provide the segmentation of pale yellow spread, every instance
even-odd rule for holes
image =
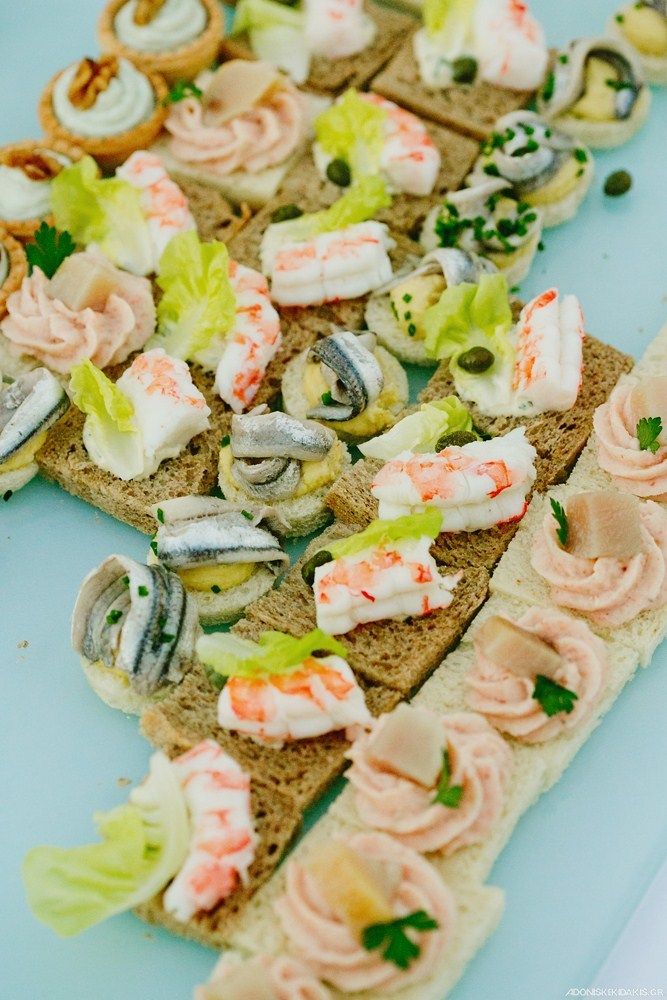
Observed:
[[[619,22],[620,30],[634,48],[644,55],[655,57],[667,57],[667,19],[654,9],[647,6],[638,6],[632,4],[622,9],[620,16],[624,19]]]
[[[559,202],[567,197],[574,191],[578,184],[585,164],[581,163],[571,155],[562,165],[555,175],[545,184],[536,191],[526,194],[523,199],[530,205],[539,206]]]
[[[377,399],[359,415],[346,421],[322,421],[325,425],[356,437],[371,437],[394,423],[396,418],[391,408],[401,401],[397,388],[393,381],[385,359],[381,356],[377,358],[385,378],[385,386]],[[308,361],[304,372],[304,392],[309,408],[320,405],[323,394],[330,390],[321,372],[319,362]]]
[[[186,589],[204,592],[210,591],[214,585],[221,590],[229,590],[246,582],[258,568],[258,563],[234,563],[232,564],[218,564],[178,570],[178,574]]]
[[[301,475],[297,488],[289,499],[295,499],[332,483],[342,469],[344,453],[342,443],[338,440],[323,459],[315,461],[305,461],[301,463]],[[231,472],[233,457],[230,446],[225,446],[220,453],[219,472],[224,491],[224,484],[228,485],[231,490],[238,489],[239,485],[233,477]]]
[[[587,60],[585,75],[585,86],[584,95],[572,106],[570,114],[593,121],[608,121],[615,119],[615,110],[616,90],[607,83],[611,79],[615,79],[614,71],[606,61],[593,57]]]
[[[10,472],[23,468],[32,462],[36,453],[46,440],[47,432],[45,431],[32,438],[10,458],[0,465],[0,473]]]
[[[423,324],[424,315],[428,308],[436,304],[445,289],[445,281],[442,274],[425,274],[412,277],[394,287],[390,292],[390,298],[398,324],[404,334],[412,339],[423,339],[425,335]]]

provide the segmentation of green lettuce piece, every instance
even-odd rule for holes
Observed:
[[[236,6],[232,30],[231,34],[235,35],[260,29],[268,29],[278,26],[292,27],[301,30],[303,26],[303,15],[301,11],[282,3],[271,0],[241,0]]]
[[[72,369],[69,390],[72,401],[86,416],[85,429],[87,446],[95,461],[122,478],[131,478],[140,473],[143,466],[143,454],[142,439],[134,419],[134,408],[130,399],[98,368],[87,359]]]
[[[121,177],[101,178],[96,162],[89,156],[84,156],[80,161],[64,169],[54,178],[51,188],[52,209],[57,230],[68,230],[77,244],[87,245],[94,243],[116,265],[135,274],[148,274],[152,269],[152,247],[147,223],[142,212],[139,191]]]
[[[304,215],[296,219],[273,224],[267,231],[269,241],[277,240],[280,244],[307,240],[321,233],[338,231],[355,224],[371,219],[382,209],[391,206],[391,200],[384,182],[379,176],[364,176],[355,181],[346,193],[327,209]]]
[[[506,354],[510,348],[507,335],[512,325],[512,316],[506,280],[502,274],[483,274],[478,284],[463,283],[446,288],[438,302],[425,311],[423,322],[426,352],[429,356],[438,360],[455,356],[473,346],[485,346],[496,354]]]
[[[363,99],[353,87],[329,108],[318,116],[314,124],[316,138],[323,151],[331,158],[341,158],[347,162],[355,175],[373,174],[377,172],[384,142],[387,113],[384,109]]]
[[[365,456],[385,461],[390,461],[403,451],[422,452],[433,451],[442,434],[472,430],[472,419],[468,410],[455,395],[451,395],[441,399],[421,404],[419,411],[408,415],[398,422],[386,432],[360,445],[359,449]]]
[[[363,531],[345,538],[333,541],[327,544],[326,551],[330,553],[333,559],[354,555],[367,549],[381,547],[406,540],[427,537],[434,538],[440,533],[443,517],[442,512],[434,507],[429,507],[417,514],[403,516],[392,520],[375,520]]]
[[[204,665],[223,677],[236,677],[255,678],[289,674],[299,669],[305,660],[318,650],[345,657],[347,652],[342,644],[321,630],[316,628],[299,639],[277,631],[268,631],[261,634],[258,643],[243,643],[249,647],[246,651],[241,649],[235,637],[230,645],[228,635],[219,633],[205,635],[197,641],[197,655]]]
[[[459,35],[466,36],[475,5],[475,0],[424,0],[422,11],[424,25],[429,36],[440,34],[446,35],[448,41]]]
[[[190,823],[186,803],[176,771],[163,753],[156,753],[151,758],[149,774],[144,783],[131,792],[129,802],[106,813],[95,814],[94,821],[103,842],[69,849],[48,846],[32,848],[25,857],[22,872],[29,905],[35,916],[61,936],[72,936],[115,914],[129,909],[151,898],[163,888],[181,868],[188,852],[190,836]]]
[[[229,278],[229,257],[225,244],[217,241],[202,243],[194,230],[174,236],[165,249],[160,260],[157,283],[164,293],[157,307],[158,331],[153,343],[164,348],[169,355],[185,360],[192,360],[196,354],[209,348],[215,340],[221,342],[234,323],[236,312],[236,300]]]

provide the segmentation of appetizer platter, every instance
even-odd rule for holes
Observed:
[[[196,1000],[344,1000],[560,996],[594,977],[664,855],[667,813],[654,781],[667,746],[658,706],[667,694],[663,640],[667,634],[667,314],[663,268],[667,29],[665,3],[560,5],[499,0],[425,0],[413,3],[251,0],[111,0],[65,41],[55,20],[41,62],[0,134],[0,512],[3,535],[2,632],[10,823],[1,866],[17,910],[7,928],[6,980],[12,996],[191,996]]]

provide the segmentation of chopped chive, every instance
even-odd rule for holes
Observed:
[[[172,643],[175,639],[175,635],[163,632],[162,632],[159,638],[160,644],[168,644]]]
[[[499,177],[500,173],[498,166],[494,163],[490,163],[485,165],[483,169],[484,173],[490,176],[494,176]]]
[[[417,330],[416,326],[413,322],[408,325],[408,332],[409,336],[413,336],[416,334]]]
[[[567,64],[569,61],[569,57],[567,54],[564,53],[558,56],[560,64]]]
[[[129,576],[125,575],[122,579],[123,584],[126,588],[129,587],[130,579],[129,581]]]
[[[321,402],[325,405],[332,405],[334,402],[331,392],[328,390],[321,395]]]
[[[144,597],[148,596],[149,592],[149,590],[147,586],[143,585],[139,585],[137,589],[138,594],[139,596]]]
[[[230,443],[230,435],[224,435],[220,440],[220,447],[223,448],[227,447]]]
[[[157,556],[157,542],[154,538],[150,543],[150,547],[154,554]]]
[[[412,295],[408,293],[405,293],[402,297],[402,301],[406,303],[408,303],[413,300],[412,299]]]
[[[118,622],[122,616],[122,611],[117,609],[113,609],[106,615],[106,621],[108,625],[112,625]]]
[[[158,508],[156,513],[157,519],[159,523],[164,524],[164,513],[162,509]]]
[[[410,311],[406,311],[404,314],[404,319],[406,320],[410,320],[412,317],[412,312]]]
[[[249,520],[253,520],[254,519],[254,515],[250,512],[244,509],[241,513],[243,517]]]
[[[582,148],[576,148],[574,151],[574,155],[576,160],[581,163],[584,163],[588,161],[588,155],[586,150]]]
[[[625,17],[624,19],[624,15],[619,13],[615,17],[616,22],[620,24],[624,23]]]
[[[219,585],[215,584],[213,584],[210,589],[215,594],[221,593],[221,589]]]

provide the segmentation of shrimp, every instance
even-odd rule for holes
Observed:
[[[421,615],[449,606],[453,599],[452,592],[460,578],[460,574],[446,577],[440,576],[436,563],[429,551],[431,538],[426,537],[393,543],[388,547],[365,550],[353,556],[339,558],[316,569],[314,585],[317,625],[331,634],[347,633],[359,624],[411,615]]]
[[[147,222],[154,253],[153,266],[157,269],[161,255],[172,237],[178,233],[196,229],[196,223],[189,209],[188,200],[178,186],[168,175],[159,157],[147,151],[140,150],[133,153],[124,164],[117,169],[116,175],[139,190],[141,207]]]
[[[390,518],[418,512],[429,506],[436,506],[443,511],[443,530],[448,532],[479,530],[518,520],[524,515],[527,506],[526,497],[535,479],[535,450],[525,437],[525,429],[518,428],[503,437],[447,448],[437,454],[429,454],[405,452],[386,464],[376,476],[371,486],[371,492],[379,501],[379,517]]]
[[[298,739],[310,738],[341,729],[351,731],[368,724],[371,718],[365,703],[364,696],[349,665],[340,657],[331,655],[323,658],[308,657],[297,670],[285,675],[271,675],[259,678],[231,677],[221,692],[218,707],[218,721],[223,728],[245,733],[260,743],[280,747],[286,742]]]
[[[332,301],[356,298],[385,284],[392,276],[391,264],[387,251],[394,246],[385,224],[370,221],[353,225],[342,231],[322,233],[305,242],[287,243],[277,249],[271,264],[273,301],[282,306],[298,306],[317,305]]]
[[[417,196],[431,194],[435,185],[441,165],[440,154],[425,125],[418,117],[379,95],[372,93],[362,93],[359,97],[387,112],[386,136],[380,159],[380,167],[390,186],[394,190]]]
[[[358,53],[365,49],[375,37],[377,30],[375,23],[365,12],[363,0],[305,0],[305,22],[304,31],[306,44],[311,54],[323,56],[332,59],[345,58]]]
[[[280,319],[270,300],[268,284],[263,274],[230,260],[229,269],[230,281],[236,297],[236,318],[234,327],[227,338],[216,372],[215,388],[222,399],[238,414],[247,408],[254,398],[270,362],[275,356],[281,344]]]
[[[539,295],[523,308],[515,333],[516,356],[512,387],[520,408],[531,412],[562,411],[570,409],[576,401],[582,381],[584,326],[583,314],[577,298],[571,294],[560,299],[557,289],[552,288]]]
[[[474,18],[475,51],[479,63],[480,75],[486,82],[512,90],[533,90],[540,86],[545,76],[549,56],[543,29],[530,12],[527,4],[521,0],[478,0]]]
[[[233,758],[224,753],[216,741],[205,740],[172,761],[181,782],[191,818],[192,834],[188,857],[164,895],[164,908],[179,921],[186,922],[199,910],[209,911],[247,880],[248,870],[254,859],[257,841],[250,805],[250,780]]]

